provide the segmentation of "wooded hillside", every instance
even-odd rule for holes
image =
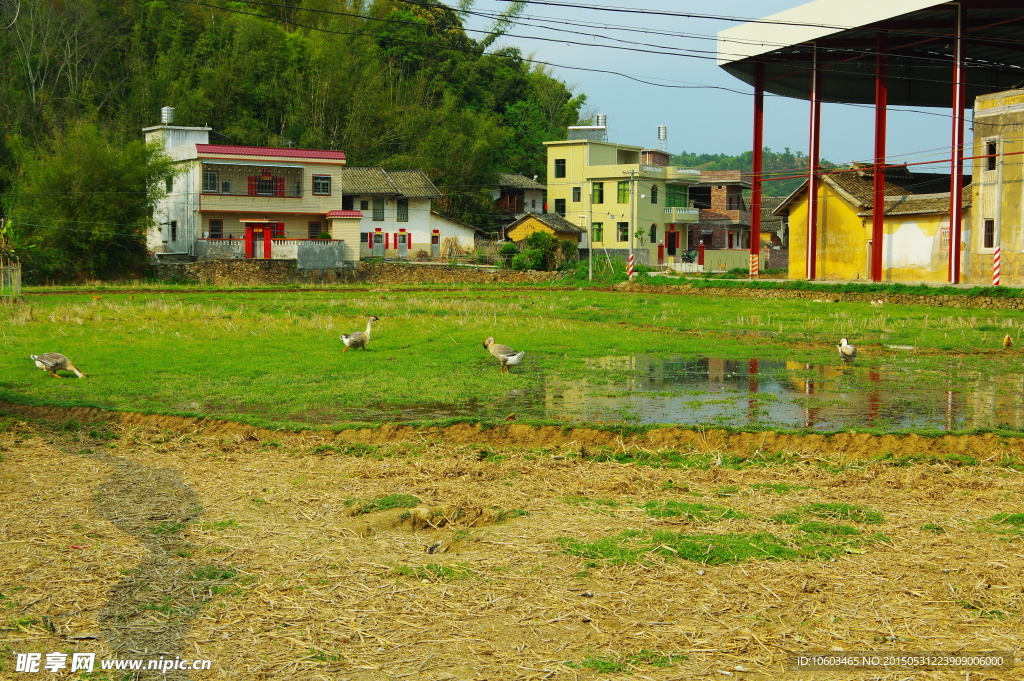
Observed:
[[[423,169],[451,199],[446,210],[471,223],[488,211],[495,172],[518,172],[545,177],[545,140],[563,138],[565,127],[576,123],[586,98],[525,60],[516,48],[491,49],[506,23],[498,19],[489,35],[479,40],[467,36],[457,11],[443,5],[395,0],[291,0],[284,2],[173,0],[134,1],[106,0],[22,0],[16,22],[0,34],[0,118],[5,124],[0,144],[0,190],[4,212],[14,225],[9,235],[32,271],[54,277],[76,263],[78,256],[53,259],[72,234],[92,239],[101,231],[113,242],[130,241],[132,256],[114,267],[122,269],[134,263],[147,216],[135,206],[98,214],[81,211],[83,196],[118,191],[121,203],[146,204],[147,190],[158,189],[166,168],[135,174],[129,188],[85,167],[100,157],[154,161],[141,147],[141,127],[157,124],[160,106],[176,107],[176,125],[210,125],[216,142],[345,150],[351,165]],[[84,263],[73,274],[84,276],[114,275],[110,257]],[[522,3],[510,3],[505,20],[522,11]]]

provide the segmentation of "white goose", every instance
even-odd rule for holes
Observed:
[[[840,357],[844,361],[851,361],[855,359],[857,355],[857,348],[854,346],[849,344],[847,338],[842,338],[840,343],[837,347]]]
[[[508,346],[496,343],[493,337],[489,337],[483,342],[483,346],[487,349],[491,355],[498,359],[500,363],[500,372],[507,373],[509,366],[515,366],[521,363],[525,355],[525,351],[516,352]]]
[[[38,368],[48,371],[53,377],[60,378],[65,378],[55,373],[59,370],[73,371],[79,379],[87,376],[82,372],[63,354],[50,352],[40,355],[30,355],[30,357]]]
[[[371,330],[372,323],[379,320],[378,316],[372,315],[368,317],[367,326],[365,332],[355,332],[351,334],[341,334],[340,339],[346,346],[343,353],[350,349],[361,348],[365,350],[370,340]]]

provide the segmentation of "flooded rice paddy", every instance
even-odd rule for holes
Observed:
[[[893,368],[844,364],[822,365],[791,361],[695,357],[611,356],[588,359],[588,367],[593,378],[543,378],[531,389],[510,391],[503,399],[490,403],[471,401],[461,405],[411,405],[387,416],[404,420],[466,416],[523,418],[527,417],[570,422],[779,427],[832,431],[852,428],[950,430],[981,428],[1024,428],[1024,373],[967,371],[955,358],[937,367],[934,362],[919,367],[912,356]]]

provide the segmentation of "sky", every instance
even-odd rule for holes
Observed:
[[[685,0],[637,0],[635,6],[616,0],[588,4],[573,0],[548,0],[578,7],[531,4],[496,45],[514,45],[533,59],[553,65],[551,74],[588,97],[587,112],[607,114],[609,141],[657,149],[657,125],[668,126],[668,151],[736,154],[752,149],[753,88],[720,68],[715,58],[717,33],[750,19],[763,17],[802,4],[797,0],[723,0],[716,2]],[[952,126],[949,109],[904,109],[890,107],[888,115],[887,155],[891,163],[947,158]],[[821,158],[840,164],[873,157],[874,115],[872,107],[826,104],[822,108]],[[766,95],[764,145],[773,149],[807,152],[809,109],[807,101]],[[492,23],[485,16],[508,8],[507,0],[475,0],[466,21],[467,30],[483,30]],[[707,14],[737,18],[733,20],[675,17],[608,11],[612,7]],[[920,171],[949,172],[947,164],[917,167]],[[664,53],[682,49],[690,52],[686,56]]]

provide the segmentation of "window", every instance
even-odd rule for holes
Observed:
[[[629,201],[630,192],[629,181],[621,181],[617,183],[617,203],[628,203]]]
[[[170,241],[177,241],[177,221],[170,221]]]
[[[591,230],[593,242],[603,242],[603,223],[596,222],[592,224]]]
[[[264,174],[257,177],[257,195],[272,196],[274,195],[274,177],[268,174]]]
[[[665,203],[666,207],[687,207],[687,191],[683,189],[668,187],[666,191]]]
[[[360,243],[363,244],[368,244],[369,242],[369,233],[364,232],[360,232]]]
[[[376,245],[383,245],[384,237],[383,232],[375,232],[373,236],[373,243]]]
[[[375,221],[384,221],[384,198],[375,198],[373,201],[373,208],[372,219]]]
[[[232,184],[230,180],[226,180],[221,182],[221,194],[231,194],[232,190]]]
[[[995,247],[995,223],[994,219],[984,219],[983,244],[983,248],[990,249]]]
[[[168,193],[172,193],[174,188],[174,181],[173,177],[168,177],[165,182],[166,192]]]
[[[592,184],[592,203],[597,204],[602,204],[604,201],[604,182],[596,182]]]
[[[950,237],[950,231],[949,227],[944,227],[940,229],[940,251],[948,253],[949,249]]]
[[[331,176],[327,175],[313,175],[312,178],[313,195],[331,195]]]
[[[409,222],[409,203],[407,199],[398,199],[397,204],[397,222]]]
[[[658,241],[658,228],[656,224],[652,224],[650,228],[650,239],[649,244],[656,244]]]
[[[575,185],[572,189],[572,202],[581,202],[581,187]]]
[[[407,243],[407,234],[403,233],[399,233],[397,236],[399,244],[404,245]]]
[[[320,234],[323,230],[321,228],[321,222],[315,221],[311,222],[308,222],[308,226],[307,235],[309,239],[318,239]]]
[[[658,204],[658,197],[659,189],[657,185],[652,185],[651,190],[651,204]]]
[[[554,178],[566,178],[566,159],[554,159]]]
[[[987,157],[985,160],[986,164],[986,170],[992,171],[996,170],[997,160],[997,145],[995,141],[988,141],[986,144],[986,148],[985,153]]]
[[[622,242],[628,241],[629,235],[629,222],[618,222],[617,225],[617,241]]]
[[[203,192],[208,193],[217,193],[219,189],[219,173],[215,170],[208,169],[204,168],[203,173]]]
[[[566,213],[566,199],[554,199],[554,210],[555,214],[565,217]]]
[[[209,222],[209,238],[214,239],[223,239],[223,220],[217,219],[211,219]]]
[[[369,210],[369,201],[367,200],[361,200],[360,203],[360,210],[365,211]]]

